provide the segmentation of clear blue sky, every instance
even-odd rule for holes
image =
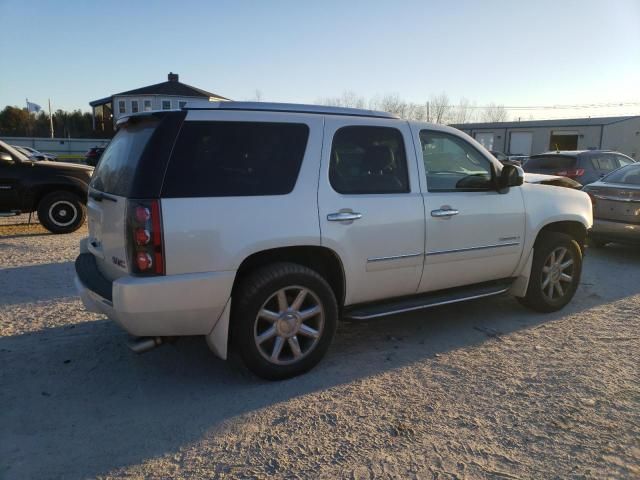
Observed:
[[[482,104],[493,102],[509,105],[535,105],[614,102],[640,102],[640,0],[430,1],[240,1],[56,1],[0,0],[1,35],[0,40],[0,105],[24,105],[25,97],[44,106],[50,96],[55,108],[89,110],[88,102],[114,93],[164,81],[169,71],[178,72],[183,82],[235,99],[250,99],[258,88],[266,101],[310,102],[352,90],[365,97],[394,92],[407,100],[423,102],[431,95],[445,91],[453,101],[463,96]]]

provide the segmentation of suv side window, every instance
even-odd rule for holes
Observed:
[[[395,128],[367,126],[347,126],[339,129],[334,135],[330,159],[329,176],[331,185],[336,192],[343,194],[374,194],[405,193],[410,191],[407,170],[407,164],[404,141],[401,132]]]
[[[185,121],[176,143],[167,170],[163,187],[163,197],[200,197],[282,195],[290,193],[294,188],[305,152],[310,128],[305,124],[254,122],[202,121]]]
[[[464,191],[489,190],[494,188],[493,181],[493,168],[491,162],[467,142],[457,136],[437,131],[423,130],[419,132],[427,181],[427,187],[429,192],[446,191]]]
[[[615,155],[616,158],[619,165],[620,166],[624,166],[629,165],[633,163],[633,160],[630,159],[621,155]]]
[[[614,170],[618,168],[617,163],[612,155],[602,154],[594,156],[591,160],[593,167],[599,171],[607,173]]]

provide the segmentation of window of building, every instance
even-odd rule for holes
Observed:
[[[427,180],[428,191],[461,191],[484,190],[493,188],[492,181],[493,170],[491,162],[465,140],[456,136],[437,131],[423,130],[419,133],[423,154],[423,158]]]
[[[119,100],[118,103],[118,111],[121,115],[122,114],[126,113],[126,102],[123,100]]]
[[[171,109],[171,100],[162,100],[161,105],[162,110],[167,110]]]
[[[184,123],[170,160],[163,189],[163,197],[199,197],[281,195],[290,193],[295,185],[306,148],[309,132],[308,126],[304,124],[249,122],[190,122]]]
[[[152,102],[150,99],[147,99],[143,100],[143,107],[144,111],[151,111],[152,109]]]
[[[407,163],[403,137],[400,131],[394,128],[384,127],[353,126],[340,128],[334,135],[332,147],[329,174],[331,185],[336,192],[344,194],[378,194],[401,193],[410,192],[407,170]]]
[[[185,101],[179,101],[178,104],[179,102],[179,107],[180,109],[184,108],[187,102]]]
[[[131,103],[131,112],[134,113],[138,113],[139,111],[139,104],[138,100],[132,100]]]

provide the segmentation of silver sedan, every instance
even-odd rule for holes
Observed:
[[[632,243],[640,244],[640,162],[622,167],[611,173],[600,180],[585,187],[584,191],[590,195],[593,204],[594,218],[593,228],[590,234],[591,244],[595,246],[603,246],[610,242]]]

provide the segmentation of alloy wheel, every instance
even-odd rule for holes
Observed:
[[[551,252],[546,259],[542,269],[542,276],[541,285],[543,296],[550,301],[556,301],[563,297],[569,291],[574,278],[573,273],[574,260],[569,249],[564,247],[558,247]]]
[[[279,365],[288,365],[299,361],[307,356],[317,345],[322,335],[325,322],[325,316],[321,301],[315,293],[306,287],[298,286],[289,286],[280,289],[271,295],[259,310],[254,323],[254,339],[256,347],[262,356],[271,363]]]

